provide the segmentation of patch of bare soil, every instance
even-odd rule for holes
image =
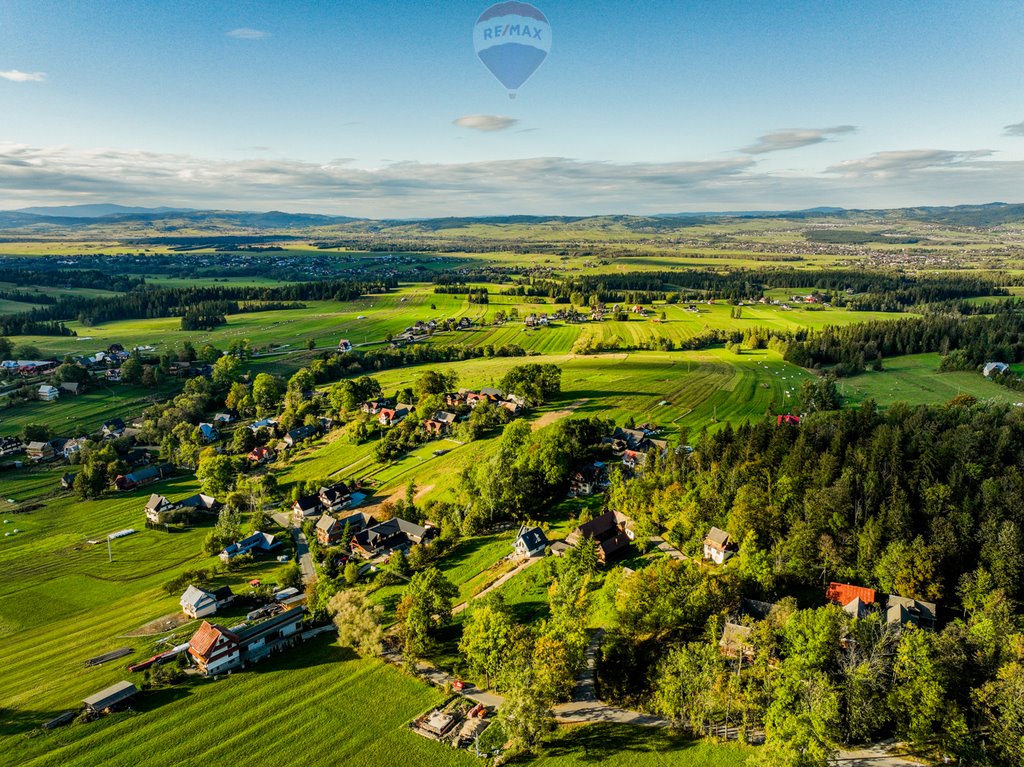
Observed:
[[[545,427],[569,415],[589,400],[585,398],[574,402],[562,410],[548,412],[543,415],[532,423],[532,429],[535,431]]]

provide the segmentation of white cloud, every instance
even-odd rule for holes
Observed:
[[[1003,135],[1024,137],[1024,122],[1014,124],[1005,126]]]
[[[263,39],[269,37],[269,33],[265,31],[247,27],[242,27],[231,30],[226,33],[226,36],[238,39],[253,40]]]
[[[518,120],[514,118],[492,115],[468,115],[460,117],[453,121],[455,125],[466,128],[484,132],[492,132],[505,130],[517,124]]]
[[[889,151],[876,153],[865,158],[844,161],[827,169],[827,172],[853,178],[866,176],[878,179],[886,179],[904,176],[913,173],[935,169],[976,168],[972,162],[993,156],[994,152],[986,149],[962,151],[925,149],[919,150]]]
[[[828,128],[814,129],[788,129],[773,131],[759,137],[754,144],[744,148],[740,151],[750,154],[760,154],[803,147],[826,142],[830,137],[855,132],[857,127],[849,125],[841,125]]]
[[[0,142],[0,188],[5,190],[5,207],[90,202],[116,202],[138,205],[331,212],[370,217],[405,217],[523,213],[548,214],[662,213],[697,210],[782,209],[832,205],[865,208],[1020,200],[1024,162],[996,161],[989,150],[915,150],[882,153],[836,165],[821,172],[768,173],[750,156],[694,161],[616,163],[561,157],[542,157],[462,163],[391,162],[367,168],[346,157],[316,163],[255,155],[240,160],[214,159],[179,154],[56,146],[36,146]]]
[[[0,71],[0,78],[15,82],[41,82],[46,80],[46,74],[42,72],[25,72],[18,70],[9,70],[5,71]]]

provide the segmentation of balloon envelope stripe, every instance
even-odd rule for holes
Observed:
[[[512,1],[500,3],[492,6],[483,12],[479,18],[478,23],[486,21],[496,17],[511,15],[517,15],[530,18],[547,23],[547,19],[543,13],[533,6],[526,3]]]

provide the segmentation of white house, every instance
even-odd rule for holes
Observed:
[[[988,362],[983,369],[983,375],[986,377],[991,377],[995,375],[1000,375],[1006,373],[1009,369],[1009,365],[1002,362]]]
[[[536,527],[529,527],[522,525],[518,533],[514,543],[515,553],[521,557],[536,557],[543,556],[545,549],[548,544],[546,537],[541,529]]]
[[[230,588],[226,586],[211,592],[190,585],[181,597],[180,602],[183,613],[193,619],[215,614],[218,608],[230,603],[235,598]]]
[[[57,388],[51,385],[45,384],[39,387],[37,394],[37,399],[44,401],[56,401],[59,397],[60,392]]]
[[[190,585],[180,598],[180,603],[183,613],[193,619],[215,614],[217,609],[217,601],[213,594]]]
[[[703,546],[703,559],[711,561],[718,565],[722,564],[733,555],[735,547],[728,533],[716,527],[712,527],[704,541]]]

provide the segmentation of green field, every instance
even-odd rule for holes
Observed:
[[[985,401],[1012,404],[1024,401],[1024,393],[1000,385],[986,379],[977,371],[938,372],[940,358],[939,354],[920,354],[885,359],[883,372],[866,372],[858,376],[842,380],[839,388],[849,402],[859,403],[869,398],[884,404],[903,401],[913,404],[938,404],[946,402],[960,394],[968,394]]]

